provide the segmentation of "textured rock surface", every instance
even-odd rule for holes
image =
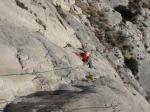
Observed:
[[[81,89],[81,90],[64,90],[60,90],[52,92],[41,92],[30,95],[25,98],[25,97],[20,98],[11,104],[8,105],[5,109],[6,112],[41,112],[52,111],[57,112],[55,111],[72,112],[72,111],[79,112],[113,112],[111,111],[120,112],[118,111],[125,112],[136,112],[141,111],[148,112],[149,110],[149,105],[145,100],[144,98],[139,95],[136,91],[129,87],[128,88],[128,89],[120,83],[114,80],[105,77],[101,77],[101,78],[97,80],[92,83],[84,83],[79,82],[77,83],[79,84],[74,86]],[[142,104],[144,103],[145,105]]]
[[[5,109],[6,112],[35,112],[41,112],[52,111],[57,112],[55,111],[72,112],[72,111],[79,112],[113,112],[111,111],[119,112],[117,111],[126,112],[136,112],[141,111],[148,112],[149,110],[149,104],[145,101],[146,100],[142,97],[135,91],[132,88],[128,87],[128,89],[125,87],[120,83],[116,82],[116,81],[105,77],[101,77],[101,78],[93,82],[89,83],[84,83],[84,84],[80,82],[77,83],[79,84],[74,86],[81,89],[77,91],[76,89],[69,90],[60,90],[53,92],[41,92],[30,95],[25,98],[23,97],[18,99],[13,103],[8,105]],[[144,107],[142,103],[146,104],[144,105]]]
[[[150,25],[150,12],[149,7],[145,3],[150,3],[148,0],[139,1],[127,0],[1,0],[0,3],[0,81],[0,107],[5,107],[5,112],[43,112],[52,111],[57,112],[59,111],[70,112],[74,111],[79,112],[150,112],[150,106],[148,102],[150,99],[150,73],[149,69],[150,65],[149,47],[150,37],[149,33]],[[88,68],[75,53],[80,52],[82,47],[86,50],[90,51],[92,55],[92,59],[94,67],[92,70]],[[7,102],[11,104],[6,106]],[[19,97],[21,96],[28,96],[26,97]],[[43,91],[39,93],[38,91]]]

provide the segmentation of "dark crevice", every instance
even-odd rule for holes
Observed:
[[[21,67],[22,70],[24,68],[23,65],[20,55],[20,49],[19,51],[18,49],[17,54],[16,56]]]
[[[23,9],[28,10],[28,7],[23,4],[25,3],[18,1],[20,0],[15,0],[17,6],[18,6]]]
[[[125,58],[124,60],[126,67],[130,69],[135,77],[136,76],[137,76],[138,71],[139,73],[138,66],[138,61],[136,59],[132,58]]]
[[[120,6],[115,7],[114,9],[118,12],[120,13],[123,18],[124,21],[132,21],[137,14],[138,13],[133,13],[128,7],[119,5]]]
[[[60,19],[57,15],[57,17],[60,22],[64,27],[66,29],[67,29],[62,20],[61,21],[61,17]]]
[[[42,22],[43,21],[37,18],[36,21],[38,24],[42,26],[45,31],[47,29],[46,25]]]

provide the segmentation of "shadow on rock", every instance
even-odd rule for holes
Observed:
[[[80,91],[64,90],[58,90],[50,92],[46,91],[43,91],[31,94],[25,97],[20,97],[19,100],[17,99],[12,103],[9,104],[5,107],[4,112],[67,112],[67,111],[63,109],[63,105],[68,104],[70,102],[74,101],[78,99],[81,99],[79,98],[83,96],[82,95],[91,93],[95,93],[94,87],[92,86],[84,86],[76,85],[74,86],[83,90],[79,92]]]

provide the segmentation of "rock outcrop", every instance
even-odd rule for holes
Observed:
[[[22,97],[18,99],[14,102],[13,103],[8,105],[5,109],[6,112],[44,112],[51,111],[58,112],[56,111],[63,112],[92,112],[121,112],[132,112],[130,111],[135,112],[141,111],[148,112],[149,110],[149,105],[145,99],[138,93],[136,91],[129,87],[127,88],[121,84],[111,79],[103,77],[100,77],[99,79],[91,83],[86,83],[78,82],[78,84],[73,86],[72,89],[69,86],[66,91],[64,88],[63,90],[59,90],[52,92],[41,92],[29,95],[26,98]]]
[[[45,112],[49,111],[58,112],[70,112],[74,111],[83,112],[150,112],[150,106],[148,102],[150,99],[150,68],[150,43],[150,11],[149,0],[65,0],[1,0],[0,5],[0,77],[0,105],[3,109],[5,106],[4,112]],[[78,52],[82,52],[83,47],[92,54],[93,69],[88,68],[76,54]]]

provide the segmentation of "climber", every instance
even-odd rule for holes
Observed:
[[[82,60],[85,66],[86,63],[87,65],[88,63],[88,67],[92,69],[93,67],[92,61],[91,58],[91,54],[89,52],[85,51],[86,52],[76,53],[77,56],[78,54],[79,58],[80,56]]]

